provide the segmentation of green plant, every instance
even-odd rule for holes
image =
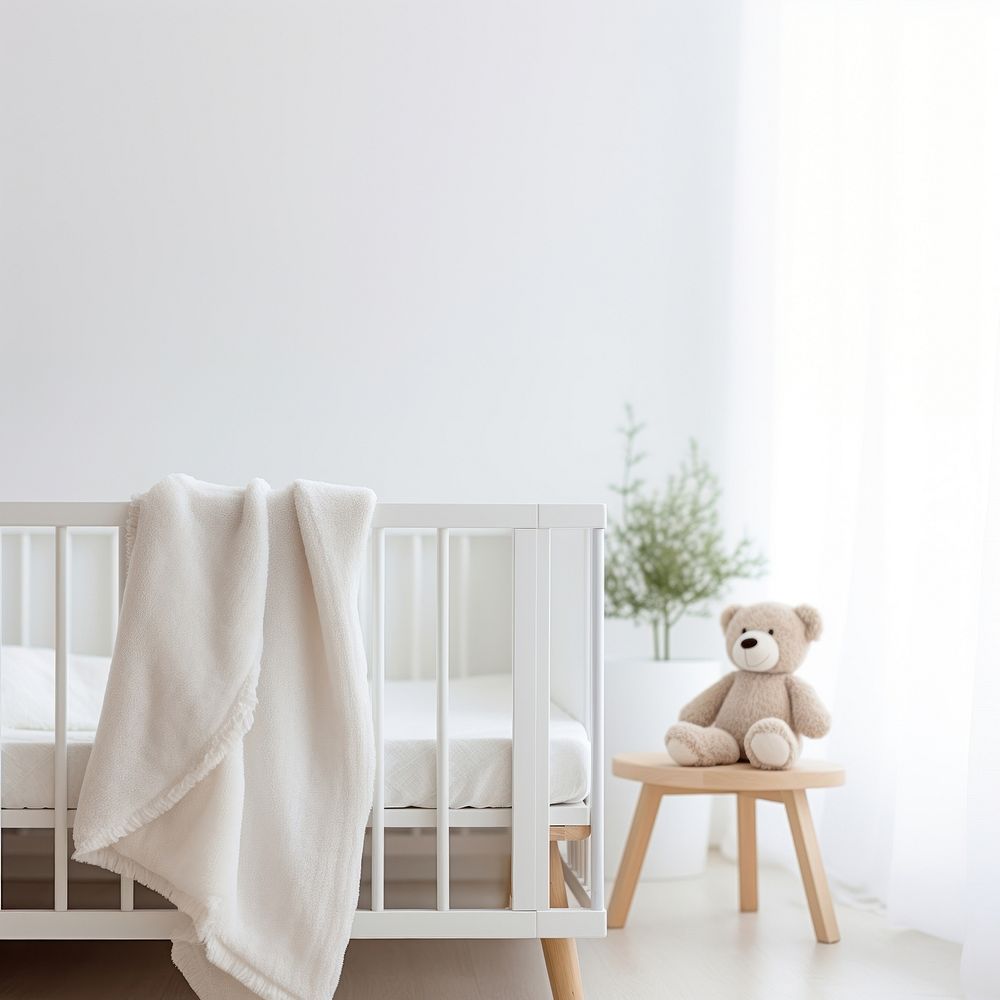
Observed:
[[[621,518],[609,526],[606,541],[606,600],[608,617],[634,620],[652,625],[655,659],[670,659],[670,631],[685,614],[708,614],[707,603],[719,598],[731,580],[761,576],[766,562],[746,536],[730,549],[726,544],[718,507],[722,489],[693,438],[677,472],[668,477],[664,491],[648,490],[634,471],[646,456],[637,450],[637,439],[645,426],[636,422],[631,405],[626,406],[626,424],[621,430],[625,443],[623,483],[611,487],[621,498]]]

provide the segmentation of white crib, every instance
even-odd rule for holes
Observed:
[[[368,606],[371,686],[376,752],[376,778],[370,826],[370,909],[358,909],[352,928],[355,938],[542,938],[555,997],[581,994],[574,939],[605,936],[603,855],[603,571],[604,505],[483,505],[379,503],[374,518]],[[439,796],[435,808],[390,808],[385,805],[386,577],[386,534],[436,534],[436,788],[449,788],[449,667],[450,547],[453,533],[486,530],[510,535],[513,558],[512,630],[511,799],[510,808],[453,808]],[[70,538],[77,532],[113,533],[118,556],[112,574],[115,610],[120,597],[127,503],[28,503],[0,503],[0,530],[22,537],[22,575],[30,564],[24,557],[33,531],[55,535],[53,808],[1,808],[2,829],[51,828],[54,832],[54,908],[29,910],[5,908],[0,894],[0,939],[131,939],[168,938],[184,917],[173,909],[135,909],[133,883],[122,878],[118,910],[71,909],[68,904],[67,837],[76,811],[69,807],[67,771],[67,663],[69,654]],[[590,745],[590,792],[581,803],[550,805],[549,785],[552,535],[564,528],[587,537],[582,623],[588,653],[580,666],[585,725]],[[510,902],[502,908],[454,908],[450,901],[451,831],[487,827],[510,829]],[[386,905],[386,831],[395,828],[436,829],[436,908],[394,909]],[[567,906],[567,885],[577,905]],[[30,602],[22,596],[22,616]]]

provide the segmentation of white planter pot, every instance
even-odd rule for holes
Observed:
[[[697,660],[621,660],[608,662],[605,671],[605,749],[606,753],[605,800],[605,866],[608,879],[616,874],[641,786],[637,783],[612,776],[610,759],[622,752],[665,751],[664,733],[678,718],[679,709],[721,676],[717,661]],[[695,875],[703,872],[707,858],[712,796],[664,796],[641,875],[645,879],[668,879]]]

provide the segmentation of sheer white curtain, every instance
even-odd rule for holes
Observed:
[[[827,633],[810,657],[809,671],[834,708],[834,730],[822,751],[849,767],[847,788],[827,797],[820,827],[829,871],[846,892],[884,904],[890,921],[963,942],[963,978],[970,997],[1000,996],[1000,513],[1000,428],[996,407],[1000,334],[1000,8],[991,2],[790,1],[745,4],[743,171],[737,189],[744,229],[737,242],[736,273],[749,249],[757,279],[770,294],[736,288],[748,308],[744,319],[766,356],[769,428],[771,592],[789,601],[809,600],[825,612]]]

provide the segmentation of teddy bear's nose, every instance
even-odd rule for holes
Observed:
[[[743,649],[748,649],[752,648],[757,645],[757,639],[755,638],[749,637],[742,640],[740,644]]]

